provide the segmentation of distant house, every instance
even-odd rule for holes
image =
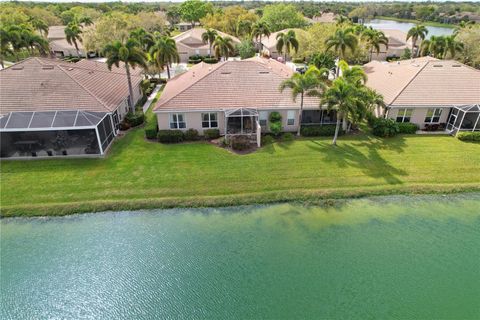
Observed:
[[[332,12],[324,12],[319,15],[315,16],[312,18],[306,18],[307,22],[312,23],[335,23],[338,15]]]
[[[417,124],[421,129],[434,124],[446,129],[450,133],[455,134],[459,131],[480,131],[480,71],[452,60],[440,60],[428,57],[389,63],[385,62],[373,61],[363,66],[368,77],[367,86],[375,90],[383,96],[386,107],[385,116],[400,122],[409,122]]]
[[[296,28],[294,29],[286,29],[273,33],[268,37],[262,36],[261,40],[262,46],[262,48],[265,54],[266,54],[273,59],[278,59],[279,57],[283,57],[284,55],[278,52],[277,47],[277,37],[279,33],[285,33],[291,30],[295,31],[296,35],[300,34],[301,33],[305,33],[305,31],[301,29]],[[288,54],[287,56],[287,60],[291,58]],[[293,49],[291,49],[292,51],[293,53]]]
[[[379,31],[382,31],[388,39],[388,48],[384,45],[380,45],[380,50],[378,54],[374,51],[372,56],[372,60],[377,60],[384,61],[388,58],[398,58],[402,56],[406,49],[412,49],[412,39],[407,39],[407,34],[402,31],[394,29],[379,29]],[[416,45],[418,48],[421,43],[421,39],[418,39]]]
[[[128,110],[129,92],[124,68],[113,67],[110,72],[105,63],[83,60],[76,64],[53,59],[30,58],[0,71],[0,134],[2,158],[26,158],[33,157],[101,155],[105,153],[117,133],[119,125]],[[138,71],[133,71],[132,78],[134,93],[133,102],[138,101],[141,96],[140,83],[142,79]]]
[[[269,116],[271,112],[276,111],[282,115],[282,121],[283,131],[294,132],[298,129],[300,99],[293,101],[290,89],[280,92],[279,87],[282,82],[293,75],[293,71],[284,64],[274,60],[255,57],[250,59],[235,61],[224,61],[213,65],[202,63],[196,65],[187,72],[171,79],[166,86],[161,97],[154,108],[160,130],[176,129],[180,130],[197,129],[202,136],[204,130],[213,128],[219,130],[221,134],[229,137],[235,135],[249,135],[259,143],[260,133],[269,131]],[[319,106],[319,99],[315,97],[305,97],[302,119],[302,125],[312,125],[331,124],[336,122],[336,113],[332,111],[321,110]]]
[[[189,57],[195,55],[207,56],[208,55],[212,55],[214,54],[209,52],[209,44],[202,41],[202,35],[206,30],[203,28],[195,28],[184,32],[172,38],[175,40],[180,58],[180,62],[187,63]],[[240,43],[239,39],[233,36],[217,31],[219,36],[225,37],[229,37],[233,39],[234,45]]]
[[[55,57],[60,58],[70,56],[77,57],[78,55],[76,48],[73,44],[69,44],[66,38],[64,30],[66,26],[50,26],[49,29],[47,38],[49,42],[50,50]],[[81,42],[76,42],[79,48],[79,52],[81,57],[86,57],[86,52]]]

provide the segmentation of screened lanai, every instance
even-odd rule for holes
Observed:
[[[479,103],[474,105],[469,105],[457,106],[453,107],[449,117],[447,125],[447,129],[450,133],[455,134],[459,131],[480,131],[480,107]]]
[[[103,155],[113,140],[115,133],[112,118],[109,113],[101,112],[78,111],[53,111],[31,112],[12,112],[0,118],[0,141],[1,145],[0,154],[1,158],[20,158],[37,157]]]
[[[258,117],[259,115],[257,110],[252,108],[239,108],[235,109],[225,110],[225,126],[226,138],[228,139],[229,136],[234,136],[243,135],[248,136],[255,137],[258,145],[260,142],[261,128],[258,121]]]

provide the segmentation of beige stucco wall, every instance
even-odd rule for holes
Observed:
[[[424,121],[429,107],[413,107],[413,112],[411,117],[410,122],[413,123],[417,124],[421,129],[423,129],[425,125]],[[440,119],[438,123],[445,123],[447,122],[449,113],[451,108],[440,108],[442,109],[442,113],[440,117]],[[395,120],[397,116],[398,112],[398,110],[403,108],[398,108],[394,107],[396,108],[391,108],[388,112],[387,117]]]
[[[125,114],[129,112],[128,103],[126,98],[119,104],[117,108],[117,112],[119,116],[120,121],[124,119]],[[142,95],[140,85],[133,87],[134,94],[133,95],[133,99],[135,105],[141,97]]]

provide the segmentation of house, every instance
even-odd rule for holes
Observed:
[[[372,60],[377,60],[384,61],[388,58],[400,58],[404,53],[406,49],[412,50],[412,39],[407,39],[407,34],[402,31],[394,29],[377,29],[383,32],[388,39],[388,49],[384,44],[380,45],[380,50],[378,54],[374,51],[372,56]],[[421,39],[418,39],[416,45],[418,48],[421,43]]]
[[[383,96],[386,107],[385,116],[400,122],[409,122],[417,124],[421,129],[434,125],[445,129],[450,133],[455,134],[459,131],[480,131],[480,71],[452,60],[440,60],[430,57],[420,58],[389,63],[385,62],[373,61],[363,66],[368,78],[366,85],[375,90]]]
[[[187,63],[190,56],[197,55],[205,56],[209,55],[213,55],[213,53],[210,53],[210,47],[208,43],[204,43],[202,39],[202,35],[206,30],[203,28],[195,28],[184,32],[172,38],[175,40],[180,58],[180,62]],[[240,43],[239,39],[219,31],[217,31],[218,35],[224,37],[230,37],[235,45]]]
[[[69,44],[66,38],[64,30],[66,26],[50,26],[48,32],[47,39],[49,42],[50,50],[55,57],[60,58],[71,56],[78,57],[79,53],[81,57],[86,57],[86,52],[81,42],[77,42],[79,50],[78,52],[73,44]]]
[[[319,15],[315,16],[312,18],[306,18],[306,21],[313,24],[314,23],[335,23],[338,16],[338,15],[332,12],[324,12]]]
[[[206,129],[217,129],[228,138],[233,135],[249,135],[259,143],[260,133],[269,131],[269,114],[274,111],[279,112],[282,116],[282,123],[283,131],[290,132],[298,131],[299,122],[300,99],[293,101],[290,89],[280,92],[279,87],[282,82],[293,75],[293,71],[283,63],[270,59],[255,57],[245,60],[220,62],[214,65],[202,63],[195,65],[187,72],[172,78],[165,87],[162,95],[154,108],[160,130],[176,129],[185,130],[192,128],[197,130],[201,136]],[[331,124],[336,122],[336,115],[334,111],[328,112],[319,108],[319,99],[315,97],[305,97],[302,118],[302,125],[325,124]]]
[[[76,64],[63,62],[59,60],[34,57],[23,61],[0,71],[0,122],[1,158],[25,158],[34,157],[104,155],[117,133],[119,125],[129,109],[129,91],[125,70],[120,66],[109,71],[105,64],[88,60],[83,60]],[[143,79],[136,71],[131,75],[134,92],[133,102],[138,101],[141,97],[140,83]]]
[[[279,33],[286,33],[291,30],[295,31],[298,40],[298,35],[301,33],[306,33],[305,31],[301,29],[296,28],[294,29],[286,29],[273,33],[272,32],[268,38],[264,36],[261,38],[262,50],[264,53],[273,59],[283,58],[284,54],[279,53],[276,46],[277,46],[277,37]],[[287,61],[291,57],[287,55]]]

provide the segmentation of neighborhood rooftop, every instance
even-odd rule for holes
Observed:
[[[293,74],[293,70],[281,63],[274,60],[255,57],[250,59],[239,61],[226,61],[212,65],[204,63],[200,63],[187,72],[172,79],[168,82],[160,99],[155,107],[155,111],[174,110],[217,110],[237,108],[260,108],[267,109],[292,108],[299,109],[300,101],[293,102],[291,92],[288,88],[281,94],[279,87],[282,81],[288,78]],[[318,99],[311,97],[305,97],[305,106],[319,107]]]
[[[128,87],[125,72],[120,68],[114,68],[109,72],[106,65],[91,61],[85,60],[78,64],[68,63],[59,60],[38,58],[29,58],[13,66],[0,71],[0,116],[10,112],[21,111],[31,112],[35,111],[78,110],[102,112],[112,112],[128,95]],[[143,78],[136,72],[132,77],[133,86],[137,86]]]
[[[382,94],[387,105],[394,106],[445,106],[478,104],[480,100],[480,71],[452,60],[440,60],[430,57],[423,57],[414,59],[388,63],[384,62],[373,61],[365,65],[364,69],[368,77],[367,86]]]

